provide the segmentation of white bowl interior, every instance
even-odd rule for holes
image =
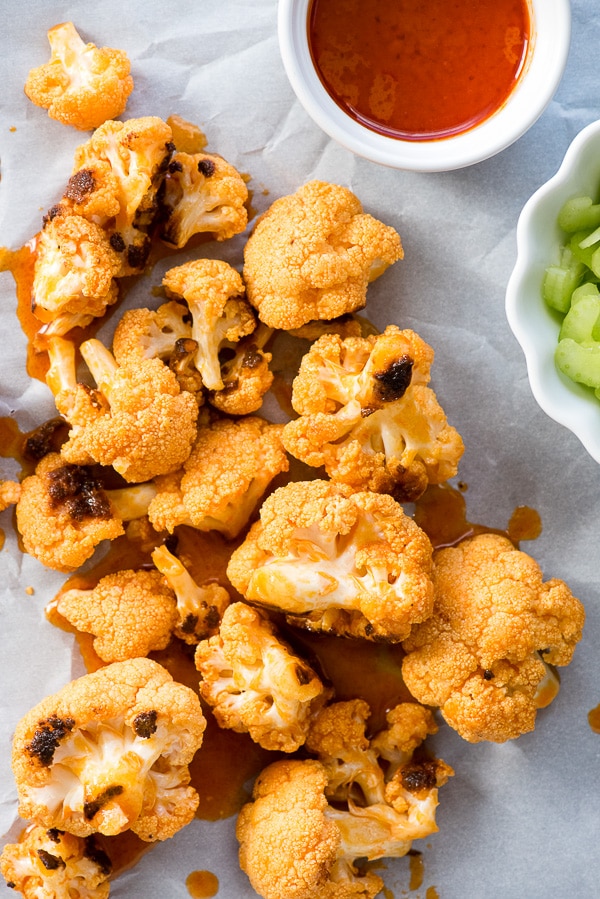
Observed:
[[[509,324],[525,354],[530,384],[535,399],[548,416],[569,429],[577,436],[594,459],[600,463],[600,402],[591,390],[571,381],[560,373],[553,362],[562,318],[544,303],[541,293],[542,280],[546,266],[558,261],[560,249],[565,239],[556,222],[559,209],[568,198],[580,194],[596,197],[600,186],[600,120],[584,128],[572,142],[557,173],[532,196],[522,210],[517,227],[517,261],[508,283],[506,294],[506,312]]]
[[[307,20],[310,0],[279,0],[278,27],[281,56],[290,82],[298,98],[310,116],[332,138],[359,155],[392,167],[424,172],[445,171],[460,168],[488,158],[513,143],[537,120],[553,96],[564,71],[570,44],[571,20],[569,0],[528,0],[533,26],[533,47],[524,70],[516,87],[507,101],[493,116],[466,132],[451,137],[429,141],[405,141],[379,134],[359,124],[341,110],[324,88],[314,68],[308,43]]]

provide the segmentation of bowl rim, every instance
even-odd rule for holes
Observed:
[[[306,23],[310,0],[279,0],[277,29],[281,57],[287,76],[298,99],[315,123],[332,138],[359,156],[393,168],[424,172],[450,171],[482,161],[505,149],[529,129],[543,112],[555,93],[565,69],[571,42],[571,10],[569,0],[526,0],[534,26],[532,44],[524,70],[515,88],[504,105],[485,121],[466,132],[445,138],[428,141],[407,141],[379,134],[358,123],[340,109],[323,86],[314,68],[310,53]]]
[[[597,193],[600,182],[600,119],[584,127],[572,140],[556,173],[535,191],[525,204],[518,218],[516,230],[517,258],[506,287],[505,308],[508,323],[525,356],[530,387],[535,400],[548,417],[570,430],[577,437],[594,460],[600,463],[600,403],[589,389],[572,381],[562,374],[555,365],[554,358],[562,317],[550,309],[543,300],[541,291],[544,268],[558,259],[558,253],[566,238],[557,223],[558,212],[566,199],[579,194]],[[549,238],[547,242],[533,239],[541,228]],[[597,405],[598,415],[591,415],[592,403]]]

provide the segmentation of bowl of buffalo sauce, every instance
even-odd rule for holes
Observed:
[[[279,0],[278,29],[282,61],[297,97],[314,121],[332,138],[359,155],[388,166],[415,171],[443,171],[461,168],[489,158],[512,144],[538,119],[552,98],[562,77],[569,51],[571,27],[570,0],[367,0]]]

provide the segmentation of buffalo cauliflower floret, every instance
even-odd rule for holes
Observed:
[[[97,386],[93,389],[77,382],[73,352],[68,341],[56,337],[49,347],[51,365],[46,380],[55,398],[57,409],[71,425],[68,441],[63,445],[61,452],[65,460],[77,464],[96,463],[114,468],[127,482],[141,482],[177,469],[188,456],[195,438],[199,404],[191,393],[181,390],[173,372],[158,358],[126,362],[119,366],[114,357],[97,338],[81,343],[80,352]]]
[[[73,324],[88,323],[94,318],[102,316],[107,307],[115,303],[118,297],[117,283],[115,279],[120,267],[120,258],[111,246],[108,238],[101,227],[79,215],[61,213],[48,217],[42,230],[35,239],[35,260],[32,293],[32,307],[36,316],[44,322],[51,322],[61,315],[84,316],[73,320]]]
[[[403,675],[410,692],[422,703],[439,708],[446,721],[466,740],[504,742],[534,729],[537,708],[546,703],[547,665],[567,665],[581,636],[584,620],[584,609],[564,582],[554,578],[544,582],[538,563],[500,534],[483,534],[464,540],[456,546],[438,550],[434,557],[435,604],[432,618],[416,626],[403,644],[407,654],[403,662]]]
[[[235,538],[246,525],[271,482],[277,475],[288,470],[289,461],[281,442],[281,425],[271,424],[255,415],[237,420],[223,419],[199,428],[196,440],[191,452],[180,471],[155,479],[157,494],[149,508],[149,518],[156,529],[172,532],[177,525],[186,524],[203,531],[217,530],[229,538]]]
[[[269,366],[273,355],[264,349],[273,332],[261,322],[253,333],[236,344],[232,357],[221,363],[221,375],[224,389],[209,391],[208,401],[214,407],[227,414],[235,416],[247,415],[259,410],[262,405],[264,396],[272,385],[274,378]]]
[[[203,405],[205,400],[201,375],[195,366],[195,358],[199,345],[192,337],[191,315],[186,304],[175,301],[170,301],[153,310],[146,308],[137,308],[126,310],[116,327],[113,338],[113,352],[118,363],[140,359],[159,358],[173,371],[182,390],[186,390],[194,395],[199,405]]]
[[[203,584],[198,584],[184,565],[166,546],[162,545],[153,550],[152,559],[154,564],[164,577],[176,598],[177,621],[173,630],[175,635],[186,643],[194,645],[218,632],[219,625],[224,612],[230,602],[229,592],[219,584],[213,581],[209,581]]]
[[[244,249],[244,277],[249,301],[258,311],[260,319],[271,327],[290,330],[316,319],[332,319],[365,307],[367,285],[403,256],[400,237],[393,228],[364,213],[360,201],[349,189],[321,181],[310,181],[293,194],[277,199],[259,219]]]
[[[121,261],[119,276],[139,273],[144,269],[150,248],[150,233],[158,212],[157,195],[173,150],[171,128],[158,117],[147,116],[122,122],[110,120],[101,125],[85,143],[78,147],[75,153],[73,170],[60,205],[95,222],[106,231],[112,247],[118,254]]]
[[[151,496],[155,493],[151,485],[117,490],[105,490],[90,468],[66,463],[59,453],[49,453],[38,464],[34,473],[23,480],[16,508],[16,521],[25,551],[51,569],[66,572],[74,571],[92,556],[98,544],[105,540],[113,540],[124,533],[123,521],[145,516]]]
[[[27,899],[107,899],[110,892],[109,878],[113,867],[109,857],[97,843],[93,835],[83,838],[55,828],[47,828],[37,825],[29,825],[19,843],[5,845],[0,860],[0,868],[8,886],[21,894]]]
[[[171,247],[183,248],[193,235],[199,233],[209,233],[218,241],[226,240],[245,230],[249,216],[245,205],[248,199],[248,191],[245,181],[236,169],[218,154],[175,152],[168,167],[160,196],[160,201],[165,220],[159,232],[162,240]]]
[[[329,816],[330,807],[325,795],[327,777],[324,767],[317,761],[284,759],[268,766],[257,778],[253,793],[253,801],[245,805],[238,816],[236,832],[240,844],[239,853],[240,866],[247,875],[254,890],[265,899],[373,899],[383,888],[383,880],[371,870],[360,874],[354,864],[354,858],[346,857],[339,827]]]
[[[189,764],[202,741],[206,723],[196,694],[190,688],[175,682],[164,668],[148,658],[113,663],[69,683],[57,693],[44,699],[21,719],[16,728],[13,743],[12,765],[18,792],[20,816],[46,827],[55,827],[83,837],[96,832],[111,836],[130,829],[146,842],[169,838],[192,819],[198,804],[198,793],[189,785]]]
[[[109,119],[116,118],[125,111],[127,101],[134,85],[130,72],[130,62],[125,51],[105,47],[99,48],[94,44],[84,42],[71,22],[65,22],[50,29],[47,34],[51,50],[50,62],[29,71],[25,86],[25,93],[34,104],[47,110],[51,118],[80,130],[93,130]]]
[[[433,391],[427,386],[434,351],[414,332],[391,325],[379,336],[341,338],[334,334],[324,335],[315,342],[302,360],[299,372],[293,383],[292,406],[299,416],[285,426],[283,438],[287,451],[309,465],[325,468],[329,476],[356,489],[390,493],[401,501],[414,501],[430,483],[440,483],[455,475],[464,447],[459,434],[449,425]]]
[[[249,601],[282,611],[291,623],[313,630],[328,631],[342,635],[399,641],[407,636],[412,625],[429,617],[433,607],[432,549],[428,538],[391,496],[366,492],[353,493],[350,487],[320,480],[305,482],[292,482],[276,490],[262,505],[259,520],[252,526],[244,542],[232,554],[227,571],[231,583]]]
[[[211,707],[218,724],[238,732],[248,732],[251,738],[265,749],[293,752],[305,742],[312,714],[328,697],[329,693],[313,669],[282,640],[273,624],[264,613],[238,601],[225,610],[218,634],[200,643],[195,651],[195,664],[201,675],[200,695]]]
[[[60,594],[53,606],[59,614],[79,631],[94,635],[93,647],[97,655],[106,663],[147,656],[151,651],[164,649],[168,644],[178,620],[176,602],[173,592],[158,571],[134,570],[122,570],[102,577],[93,589],[71,588]]]
[[[236,342],[255,331],[256,322],[252,309],[244,298],[244,284],[238,272],[225,262],[211,259],[197,259],[171,269],[165,275],[162,282],[169,297],[177,300],[184,299],[188,306],[192,317],[192,338],[197,341],[198,347],[195,357],[195,365],[201,374],[204,385],[209,390],[222,390],[224,386],[218,353],[225,347],[235,347]]]
[[[7,480],[0,480],[0,512],[17,503],[21,495],[21,486],[18,482]]]
[[[414,839],[425,837],[438,830],[434,816],[438,803],[438,789],[454,772],[442,761],[430,758],[417,758],[413,753],[426,737],[438,730],[430,711],[413,703],[402,703],[388,713],[388,727],[369,741],[365,732],[370,709],[366,702],[358,699],[333,704],[320,710],[312,722],[306,743],[307,750],[316,756],[323,765],[328,779],[325,794],[332,805],[327,814],[338,826],[342,835],[342,845],[350,858],[364,857],[371,860],[383,857],[400,857],[408,852]]]

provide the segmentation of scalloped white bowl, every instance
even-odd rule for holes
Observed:
[[[509,324],[525,355],[531,390],[538,404],[548,416],[574,433],[595,461],[600,462],[600,402],[591,390],[573,382],[561,374],[555,366],[554,357],[562,317],[547,306],[540,293],[545,267],[559,260],[560,247],[566,240],[556,223],[558,212],[567,199],[580,194],[596,197],[600,189],[600,121],[596,121],[585,128],[574,138],[557,173],[534,193],[522,209],[517,226],[517,260],[506,289],[506,313]]]
[[[278,32],[280,52],[289,81],[301,104],[319,127],[340,144],[360,156],[394,168],[424,172],[436,172],[454,170],[485,160],[506,148],[520,137],[534,124],[552,98],[560,81],[568,58],[571,30],[571,12],[569,0],[527,0],[532,26],[532,36],[524,67],[516,86],[506,101],[492,116],[465,132],[442,139],[412,141],[389,137],[371,130],[353,119],[336,104],[324,87],[314,67],[309,46],[307,20],[311,0],[278,0]]]

